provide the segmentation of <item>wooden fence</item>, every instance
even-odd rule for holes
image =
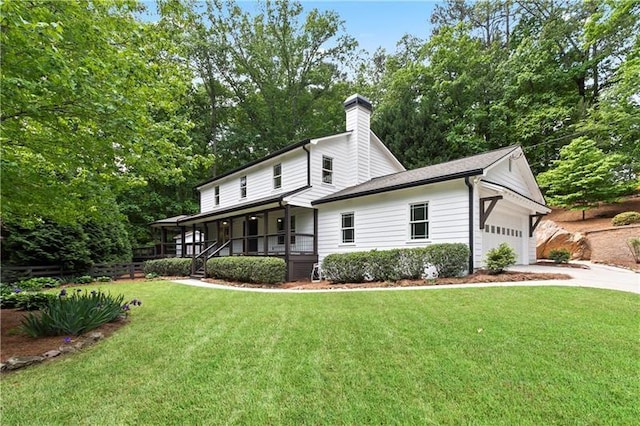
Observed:
[[[63,269],[61,266],[20,266],[2,267],[2,281],[12,281],[37,277],[60,277],[64,276],[85,274],[93,277],[108,276],[113,279],[136,278],[140,278],[144,276],[143,269],[143,262],[132,262],[128,263],[106,263],[96,264],[91,267],[89,271],[71,271]]]

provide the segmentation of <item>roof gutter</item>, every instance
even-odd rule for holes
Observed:
[[[316,200],[311,202],[312,205],[316,205],[359,197],[393,191],[395,190],[409,188],[423,185],[448,181],[482,174],[483,168],[444,176],[409,182],[403,184],[393,185],[382,188],[375,189],[349,194],[342,195]]]

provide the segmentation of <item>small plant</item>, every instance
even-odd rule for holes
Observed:
[[[78,284],[88,284],[93,282],[93,278],[91,276],[87,275],[85,275],[75,278],[74,282]]]
[[[56,299],[56,295],[48,293],[21,293],[23,292],[15,293],[0,296],[0,307],[4,309],[12,309],[14,308],[24,310],[40,310],[46,308],[51,301]]]
[[[640,224],[640,212],[632,211],[624,212],[617,215],[613,217],[612,222],[612,226],[621,226],[635,224]]]
[[[565,249],[554,249],[549,252],[549,259],[553,260],[554,262],[559,264],[562,263],[568,263],[569,260],[571,255],[569,251]]]
[[[640,237],[634,237],[636,238],[632,238],[628,239],[627,244],[634,258],[636,263],[640,263]]]
[[[48,277],[39,277],[35,278],[32,278],[20,281],[15,286],[24,291],[39,291],[45,288],[52,288],[60,286],[60,281],[54,278]]]
[[[90,292],[79,289],[69,292],[63,288],[57,296],[42,311],[40,315],[29,314],[23,321],[23,329],[32,337],[68,335],[79,335],[96,328],[105,323],[114,321],[122,316],[126,316],[131,306],[138,306],[142,303],[136,299],[124,304],[124,295],[114,296],[94,290]]]
[[[153,272],[145,275],[145,279],[148,280],[154,280],[158,278],[160,276],[157,273]]]
[[[108,276],[100,276],[95,279],[95,281],[100,282],[111,282],[112,280],[112,278]]]
[[[498,274],[504,271],[509,266],[515,265],[516,259],[514,250],[506,243],[501,243],[498,247],[488,251],[486,257],[486,266],[491,274]]]

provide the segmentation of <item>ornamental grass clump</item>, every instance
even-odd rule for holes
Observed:
[[[142,303],[137,299],[125,304],[123,295],[114,296],[94,290],[89,292],[78,289],[74,291],[69,291],[62,289],[57,298],[53,300],[38,314],[29,314],[22,322],[23,329],[32,337],[68,335],[79,335],[122,317],[126,316],[131,306],[138,306]]]

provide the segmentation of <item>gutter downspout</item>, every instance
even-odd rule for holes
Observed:
[[[473,185],[470,180],[468,176],[465,179],[465,183],[469,189],[468,193],[469,203],[469,249],[470,251],[468,265],[470,275],[474,270],[474,245],[473,208]]]
[[[306,151],[307,155],[307,186],[311,186],[311,154],[309,149],[307,149],[307,145],[303,145],[303,150]]]

